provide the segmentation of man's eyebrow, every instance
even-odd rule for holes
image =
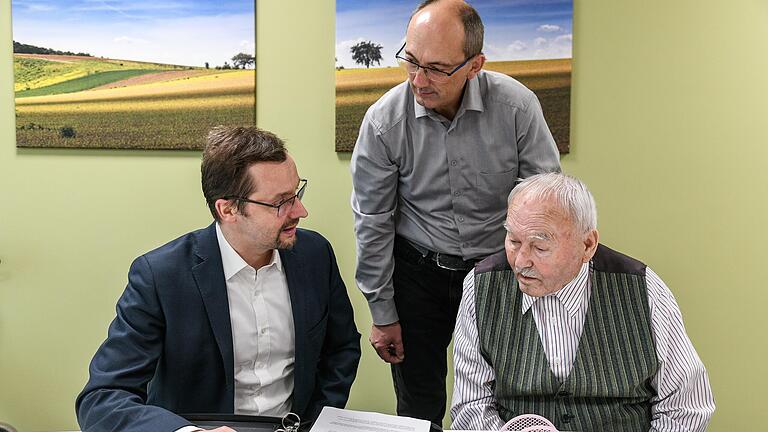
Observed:
[[[275,202],[280,201],[294,195],[296,192],[296,190],[290,190],[292,191],[278,192],[274,194],[268,198],[263,199],[268,202]]]
[[[286,199],[295,195],[297,190],[295,189],[288,191],[280,193],[279,193],[275,199],[282,200],[282,199]]]
[[[436,61],[436,62],[425,63],[422,65],[427,66],[435,66],[448,67],[452,65],[440,61]],[[412,60],[417,63],[422,64],[415,57],[413,54],[406,49],[405,54]]]
[[[537,240],[548,241],[552,240],[552,236],[544,232],[536,232],[538,233],[534,233],[528,237]]]

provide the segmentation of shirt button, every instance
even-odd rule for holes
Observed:
[[[553,364],[558,365],[562,362],[561,361],[559,357],[554,357],[552,360]]]
[[[468,246],[468,244],[466,243],[462,243],[461,246],[463,248],[467,248]]]
[[[451,162],[451,166],[455,166],[457,165],[457,161],[456,160],[452,160]]]
[[[458,196],[457,197],[461,195],[461,192],[459,191],[455,191],[454,194],[454,196]]]
[[[265,334],[267,333],[267,329],[266,328],[262,328],[260,331],[261,334]]]
[[[458,218],[459,222],[464,222],[464,220],[465,220],[463,216],[461,216]]]

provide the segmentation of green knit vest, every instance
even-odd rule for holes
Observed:
[[[479,264],[475,271],[476,313],[481,355],[493,368],[496,378],[494,392],[498,412],[504,422],[520,414],[533,413],[547,417],[559,430],[580,431],[648,431],[650,427],[650,398],[656,394],[650,383],[658,367],[651,329],[644,264],[600,244],[591,263],[591,297],[572,370],[566,380],[561,382],[551,371],[530,309],[522,315],[522,295],[504,253],[493,255]]]

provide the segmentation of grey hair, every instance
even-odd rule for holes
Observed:
[[[463,47],[463,51],[466,58],[470,58],[482,53],[484,38],[484,26],[482,20],[475,8],[465,2],[456,5],[456,12],[462,23],[464,28],[465,38]],[[410,20],[417,13],[431,4],[439,2],[441,0],[424,0],[416,9],[412,14]]]
[[[594,197],[583,182],[576,178],[562,173],[545,173],[531,176],[525,179],[521,179],[517,185],[510,193],[507,201],[510,205],[514,198],[519,195],[533,198],[538,200],[553,199],[557,204],[570,218],[576,227],[585,233],[597,228],[597,212]]]

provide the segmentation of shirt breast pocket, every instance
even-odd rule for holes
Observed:
[[[517,179],[517,168],[502,172],[494,173],[479,172],[477,175],[476,186],[476,200],[474,200],[477,211],[485,213],[486,216],[490,216],[506,209],[507,198]]]

